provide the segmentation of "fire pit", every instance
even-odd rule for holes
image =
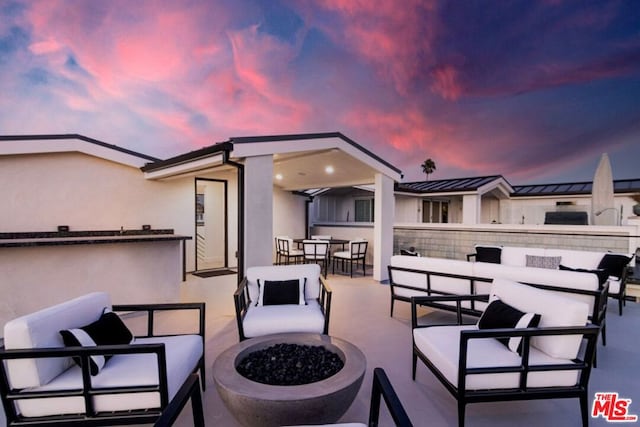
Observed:
[[[243,425],[261,427],[303,424],[323,424],[336,422],[348,409],[360,389],[366,368],[366,360],[362,352],[352,344],[341,339],[324,335],[304,333],[289,333],[272,335],[250,339],[239,343],[224,351],[215,361],[213,367],[213,375],[217,389],[224,403],[236,419]],[[265,376],[283,378],[282,383],[300,381],[297,373],[287,373],[281,362],[276,360],[285,357],[277,353],[294,353],[294,364],[320,364],[319,359],[329,361],[327,371],[336,370],[336,361],[331,355],[335,355],[343,365],[337,372],[321,380],[304,384],[290,385],[272,385],[250,380],[238,372],[239,365],[247,360],[248,355],[255,359],[258,353],[277,346],[276,355],[270,355],[276,365],[261,369],[281,370],[283,374],[269,375]],[[300,375],[306,377],[309,371],[307,366],[299,366]],[[326,369],[315,366],[310,375]],[[299,355],[308,349],[312,355]],[[312,357],[311,361],[305,361],[305,357]]]

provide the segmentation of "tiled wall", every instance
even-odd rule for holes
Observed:
[[[396,225],[394,229],[394,254],[400,253],[400,249],[408,248],[412,246],[423,256],[466,260],[466,254],[473,253],[475,244],[486,244],[507,246],[553,248],[592,251],[609,251],[625,253],[635,252],[636,238],[633,229],[616,232],[590,232],[586,230],[563,230],[545,229],[538,227],[527,229],[523,227],[511,229],[486,226],[468,227],[444,226],[440,225],[435,227],[409,225],[403,226]]]

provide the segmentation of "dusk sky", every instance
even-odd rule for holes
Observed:
[[[0,0],[0,135],[77,133],[162,159],[223,141],[230,137],[339,131],[403,170],[405,181],[424,180],[420,165],[428,157],[435,161],[438,169],[429,179],[503,174],[511,184],[591,181],[602,152],[610,155],[614,179],[640,178],[640,1],[492,0],[348,0],[286,1],[204,0],[200,1],[62,0],[24,1]]]

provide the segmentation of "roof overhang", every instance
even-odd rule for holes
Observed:
[[[285,190],[296,191],[314,188],[354,186],[374,183],[377,173],[385,175],[396,181],[402,180],[402,173],[396,168],[340,133],[285,135],[262,137],[243,137],[229,139],[233,143],[232,158],[239,159],[255,156],[273,155],[274,167],[274,185]],[[326,171],[328,167],[332,168],[331,172]]]
[[[132,167],[139,168],[152,161],[158,161],[156,158],[139,153],[77,134],[66,134],[62,135],[31,135],[9,136],[0,136],[0,155],[15,155],[61,153],[76,152],[104,159]]]

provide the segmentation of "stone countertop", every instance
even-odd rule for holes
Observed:
[[[127,243],[178,241],[192,240],[192,236],[187,236],[172,234],[158,234],[154,233],[146,234],[128,234],[101,235],[71,236],[61,235],[57,236],[18,238],[0,238],[0,248],[17,247],[48,246],[90,244]]]

